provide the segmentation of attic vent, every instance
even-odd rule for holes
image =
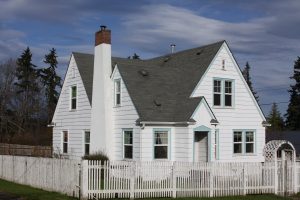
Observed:
[[[153,101],[155,105],[159,107],[160,105],[161,107],[161,103],[157,100],[155,100]]]
[[[202,54],[203,51],[202,50],[198,52],[195,54],[198,55]]]
[[[144,77],[148,76],[149,75],[148,71],[144,70],[140,70],[139,73]]]

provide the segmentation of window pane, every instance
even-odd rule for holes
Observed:
[[[254,153],[254,144],[252,143],[246,143],[246,153]]]
[[[155,146],[154,153],[155,159],[167,159],[168,157],[168,147],[166,146]]]
[[[232,106],[232,95],[225,95],[225,106]]]
[[[240,143],[236,144],[234,144],[234,153],[242,153],[242,144]]]
[[[63,139],[64,137],[63,141],[65,142],[68,142],[68,132],[67,131],[63,131]]]
[[[242,142],[242,132],[234,132],[234,142]]]
[[[74,99],[72,99],[71,102],[71,109],[76,109],[76,98]]]
[[[116,81],[116,92],[119,93],[120,91],[120,81]]]
[[[217,80],[214,80],[214,92],[220,93],[221,91],[221,81]]]
[[[76,98],[77,94],[77,88],[78,87],[74,86],[72,88],[72,98]]]
[[[132,157],[133,154],[133,150],[132,152],[133,147],[131,146],[125,145],[124,148],[124,157],[127,158],[131,159],[133,156]]]
[[[219,94],[214,94],[214,105],[216,106],[220,106],[221,104],[221,95]]]
[[[120,94],[116,94],[116,105],[120,105]]]
[[[67,153],[68,145],[69,144],[64,142],[63,145],[63,153]]]
[[[90,152],[89,148],[90,150],[90,145],[89,144],[85,144],[85,155],[89,155],[89,150]]]
[[[155,144],[168,144],[168,132],[156,132],[155,135]]]
[[[132,131],[124,131],[124,144],[133,144],[132,137]]]
[[[254,140],[254,136],[253,132],[246,132],[246,142],[253,142]]]
[[[85,133],[85,143],[90,143],[90,133],[91,132],[87,131]]]

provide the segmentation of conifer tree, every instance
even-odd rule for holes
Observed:
[[[61,80],[60,76],[57,75],[56,71],[58,62],[57,61],[56,49],[52,48],[49,53],[49,54],[45,55],[44,62],[49,67],[39,70],[39,74],[41,78],[42,82],[45,87],[45,93],[47,106],[47,110],[48,122],[50,122],[53,116],[54,111],[58,100],[59,94],[57,90],[59,88],[61,88]]]
[[[253,88],[251,79],[250,74],[250,70],[251,68],[248,62],[247,61],[245,67],[242,71],[242,73],[248,85],[254,96],[258,103],[259,99],[259,96],[258,98],[257,92],[255,92]]]
[[[268,132],[269,130],[279,132],[277,131],[282,131],[284,127],[284,121],[278,109],[278,107],[276,103],[273,103],[271,109],[270,113],[268,117],[268,121],[271,125],[271,127],[268,127]]]
[[[293,130],[300,130],[300,57],[297,57],[299,58],[295,61],[294,68],[294,73],[292,77],[289,77],[295,81],[295,84],[290,86],[292,88],[289,90],[290,96],[290,100],[287,111],[286,116],[286,125],[288,129]]]

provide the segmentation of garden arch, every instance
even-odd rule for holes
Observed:
[[[296,158],[296,152],[294,146],[289,141],[285,140],[271,140],[265,145],[263,155],[264,153],[265,160],[266,162],[282,160],[292,161],[295,162]]]

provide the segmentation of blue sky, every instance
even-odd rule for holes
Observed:
[[[59,58],[59,74],[64,74],[72,51],[93,53],[94,33],[98,30],[100,25],[107,25],[112,31],[112,50],[114,56],[127,57],[136,53],[143,59],[169,53],[171,43],[175,43],[177,51],[199,46],[225,39],[228,43],[234,54],[240,67],[243,68],[247,60],[250,64],[253,84],[259,95],[261,104],[268,104],[274,102],[285,102],[289,101],[288,87],[293,82],[288,78],[292,75],[294,61],[300,54],[300,1],[296,0],[253,0],[249,1],[223,0],[206,1],[202,0],[151,0],[128,1],[122,0],[0,0],[0,62],[10,58],[17,58],[28,45],[32,49],[34,62],[37,66],[43,66],[43,57],[53,47],[57,50]],[[280,103],[279,105],[282,115],[286,112],[287,103]],[[265,114],[269,113],[270,105],[262,105]]]

